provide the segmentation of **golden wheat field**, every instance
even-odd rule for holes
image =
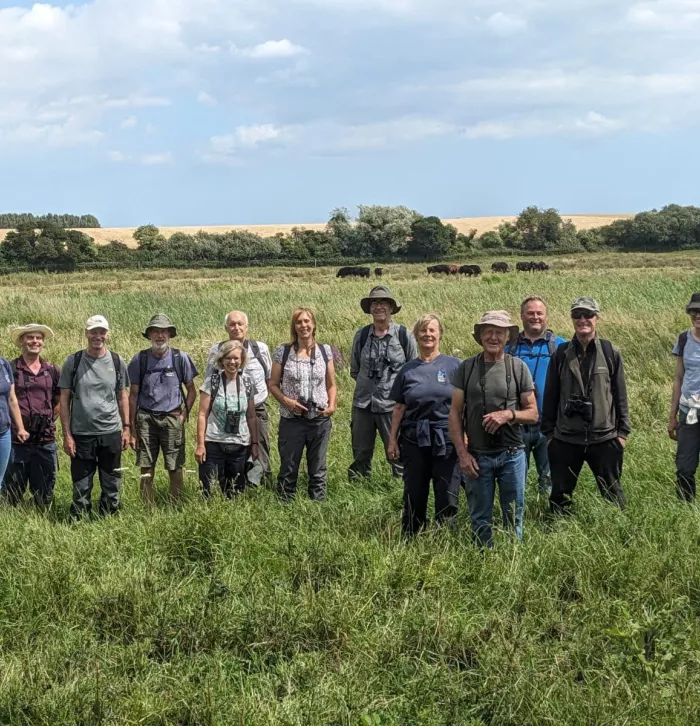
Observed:
[[[212,233],[223,233],[234,230],[246,230],[267,237],[282,233],[289,233],[293,227],[303,227],[307,229],[321,230],[325,228],[325,223],[311,223],[307,224],[259,225],[201,226],[160,227],[162,233],[167,237],[177,232],[193,234],[200,230]],[[515,216],[498,216],[494,217],[468,217],[444,219],[443,222],[454,225],[459,232],[466,233],[473,229],[479,234],[492,230],[496,230],[502,222],[516,220]],[[132,247],[136,246],[133,236],[136,227],[121,227],[115,228],[81,229],[99,244],[107,244],[115,239]],[[563,219],[570,219],[578,229],[588,229],[608,224],[618,219],[631,218],[634,214],[618,214],[604,215],[594,214],[572,215],[562,214]],[[0,240],[4,239],[9,229],[0,229]]]

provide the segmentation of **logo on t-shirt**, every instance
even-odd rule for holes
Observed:
[[[437,378],[438,382],[443,384],[446,383],[447,378],[446,375],[446,371],[444,370],[439,370],[437,374]]]

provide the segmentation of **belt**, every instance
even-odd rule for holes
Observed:
[[[155,417],[162,417],[170,416],[175,417],[181,414],[182,410],[181,408],[175,409],[169,412],[162,412],[139,408],[138,410],[147,414],[151,415]]]

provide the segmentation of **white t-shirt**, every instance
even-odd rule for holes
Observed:
[[[259,360],[254,355],[249,341],[247,339],[246,344],[246,351],[247,355],[246,359],[245,372],[254,382],[256,390],[254,402],[256,406],[265,402],[268,396],[268,391],[266,382],[265,371]],[[222,343],[216,343],[211,348],[207,361],[205,377],[209,378],[214,368],[214,359]],[[272,362],[268,346],[265,343],[258,341],[260,356],[267,367],[268,375],[272,367]]]
[[[208,417],[205,435],[205,441],[222,443],[237,444],[246,446],[250,444],[251,440],[246,414],[249,402],[255,393],[255,385],[251,378],[244,373],[238,375],[240,393],[237,395],[237,381],[228,381],[220,372],[221,380],[211,411]],[[225,433],[226,411],[230,412],[238,412],[240,417],[238,434]],[[211,395],[211,375],[206,377],[200,389],[201,392]]]

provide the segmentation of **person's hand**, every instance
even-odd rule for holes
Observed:
[[[325,409],[322,409],[318,411],[319,414],[323,416],[330,416],[334,413],[336,409],[335,405],[333,406],[329,406]]]
[[[460,456],[459,462],[462,472],[473,478],[478,478],[479,466],[475,457],[468,452],[466,452],[464,456]]]
[[[206,460],[206,450],[204,445],[197,445],[195,452],[195,458],[198,464],[203,464]]]
[[[296,399],[286,398],[285,401],[285,405],[293,414],[298,415],[302,415],[308,412],[308,409],[301,404]]]
[[[669,437],[673,440],[677,440],[678,428],[678,422],[675,417],[669,420],[668,427],[668,433]]]
[[[618,437],[618,441],[622,447],[624,449],[626,446],[626,439],[621,437]]]
[[[130,436],[129,444],[132,449],[132,450],[137,451],[138,447],[138,440],[136,435],[132,433]]]
[[[17,439],[22,443],[26,442],[29,439],[30,435],[23,426],[22,428],[18,430],[17,435]]]
[[[76,454],[76,448],[75,441],[71,435],[64,435],[63,447],[65,452],[69,457],[74,458]]]
[[[183,425],[186,423],[187,417],[187,412],[188,411],[184,410],[179,414],[178,415],[178,419]]]
[[[392,461],[396,461],[400,459],[400,453],[398,441],[397,439],[390,439],[389,443],[387,447],[387,458]]]
[[[129,447],[132,435],[131,434],[131,428],[126,428],[122,430],[121,439],[121,450],[124,451]]]
[[[250,455],[253,461],[257,461],[259,458],[259,446],[257,443],[253,443],[252,445],[251,443],[251,448]]]
[[[482,426],[487,433],[492,434],[496,433],[501,426],[512,421],[512,412],[509,410],[500,410],[485,415],[482,420]]]

